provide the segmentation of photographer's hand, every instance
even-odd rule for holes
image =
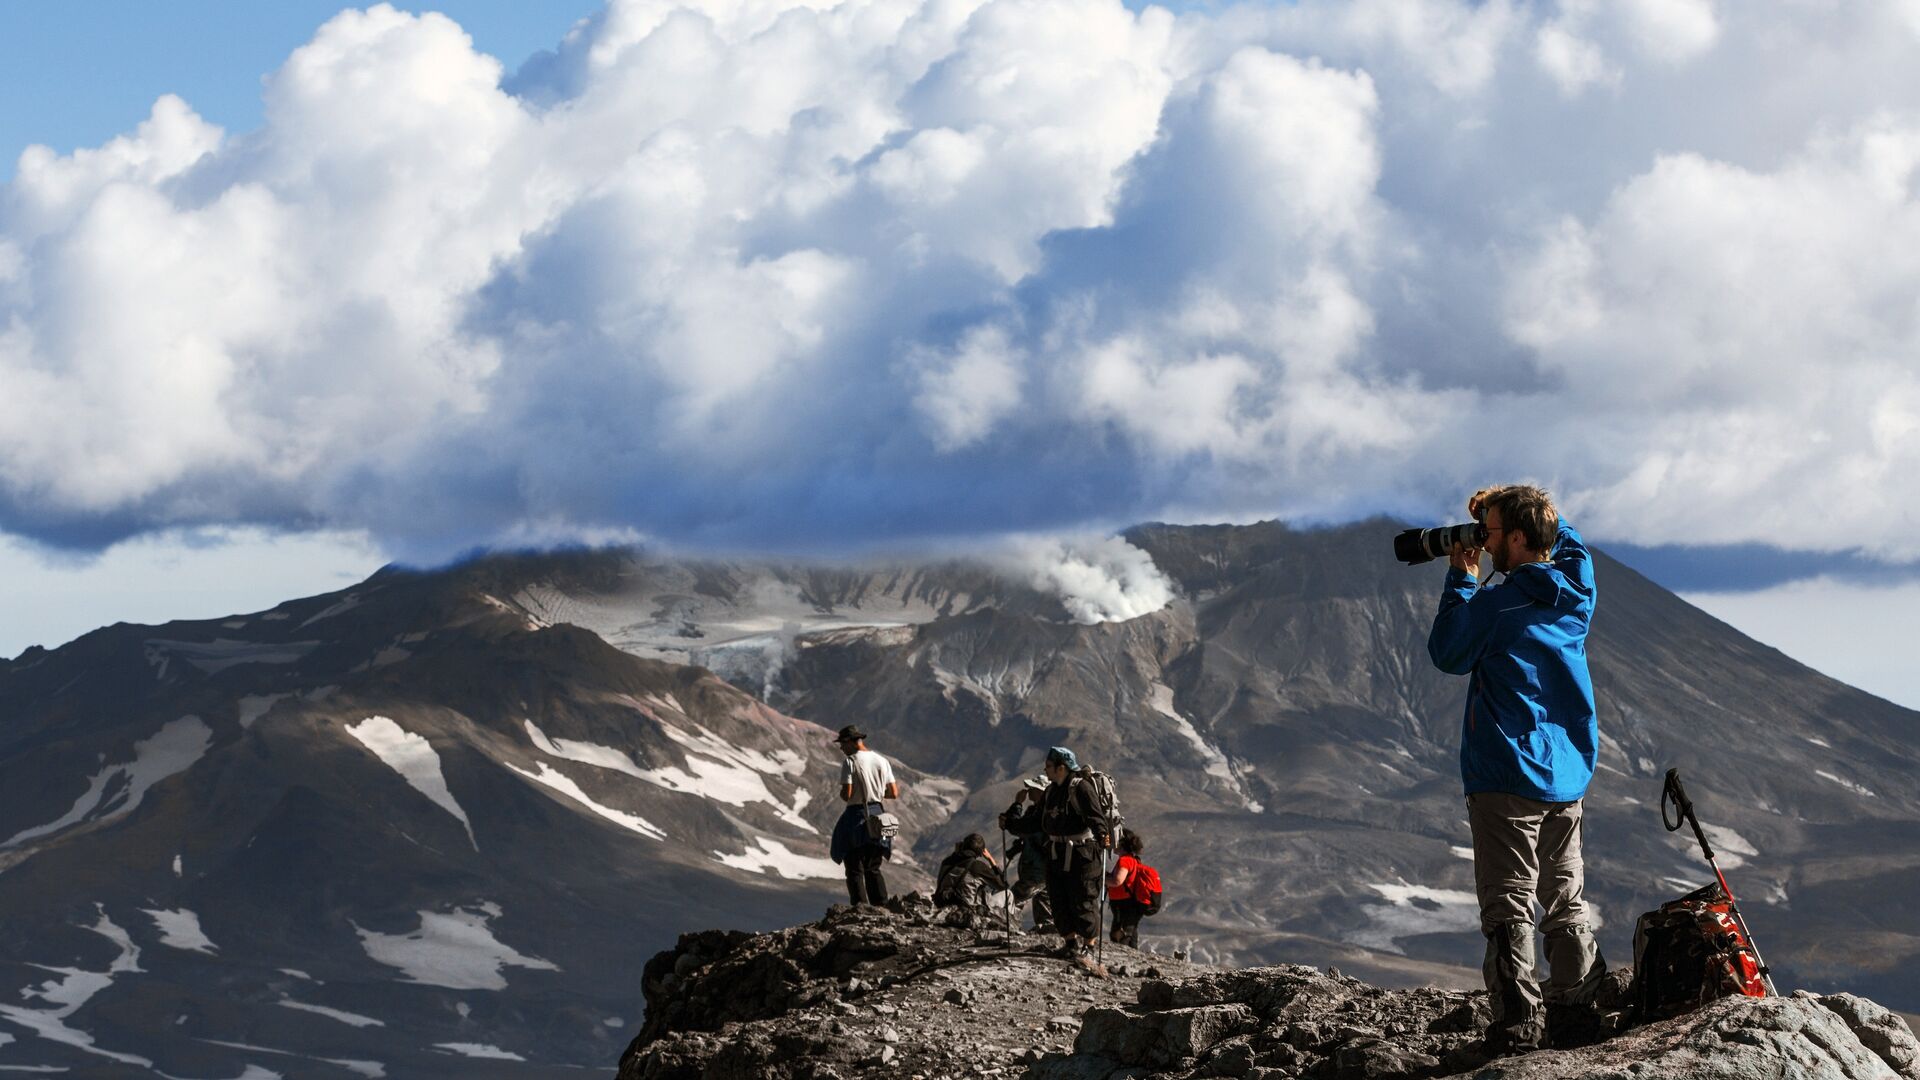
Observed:
[[[1451,566],[1462,571],[1469,577],[1477,580],[1482,550],[1478,547],[1469,547],[1456,543],[1451,550],[1449,561]]]

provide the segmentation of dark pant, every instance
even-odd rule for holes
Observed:
[[[1539,1045],[1543,1036],[1542,991],[1536,980],[1533,905],[1538,900],[1551,977],[1543,997],[1548,1005],[1577,1005],[1590,998],[1607,969],[1591,935],[1589,906],[1584,899],[1583,803],[1545,803],[1503,793],[1478,793],[1468,797],[1468,813],[1473,842],[1476,887],[1487,946],[1483,969],[1493,1019],[1488,1041],[1519,1050]]]
[[[1056,926],[1061,935],[1075,937],[1086,943],[1094,942],[1100,934],[1099,911],[1100,892],[1104,888],[1102,860],[1097,846],[1090,844],[1075,844],[1065,850],[1070,852],[1063,867],[1060,850],[1050,847],[1047,868],[1048,890]]]
[[[1112,914],[1110,939],[1116,943],[1138,948],[1138,925],[1146,913],[1146,905],[1131,899],[1110,899],[1109,904]]]
[[[844,862],[850,899],[851,903],[880,905],[886,902],[888,895],[882,871],[882,865],[885,855],[884,850],[876,845],[866,845],[848,852]]]
[[[1043,869],[1037,881],[1024,877],[1014,886],[1013,898],[1016,903],[1026,903],[1030,898],[1034,922],[1034,929],[1038,931],[1049,931],[1053,929],[1050,896],[1045,883]]]

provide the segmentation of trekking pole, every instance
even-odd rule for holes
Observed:
[[[1012,953],[1011,910],[1011,903],[1013,888],[1013,883],[1008,876],[1010,869],[1009,839],[1007,830],[1002,827],[1002,859],[1001,874],[1005,888],[1003,892],[1003,924],[1004,938],[1007,952]]]
[[[1107,865],[1107,849],[1103,847],[1099,851],[1101,868],[1099,887],[1099,902],[1096,921],[1096,963],[1104,973],[1104,942],[1106,938],[1106,931],[1104,915],[1107,904],[1107,880],[1109,871]]]
[[[1705,855],[1728,902],[1729,911],[1754,954],[1761,978],[1769,995],[1778,996],[1778,992],[1770,976],[1770,969],[1764,960],[1724,875],[1717,863],[1712,847],[1699,822],[1679,776],[1679,770],[1675,768],[1667,771],[1660,807],[1663,823],[1669,832],[1678,831],[1682,823],[1689,823]],[[1668,813],[1669,803],[1675,807],[1675,816],[1670,819]]]

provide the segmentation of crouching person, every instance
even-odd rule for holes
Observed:
[[[1592,936],[1584,885],[1582,802],[1597,761],[1598,730],[1585,646],[1597,594],[1592,561],[1577,532],[1561,518],[1546,492],[1535,486],[1512,486],[1479,491],[1468,501],[1469,512],[1485,526],[1493,571],[1507,575],[1503,583],[1478,587],[1481,550],[1455,546],[1428,645],[1435,666],[1451,674],[1470,675],[1463,726],[1461,761],[1472,841],[1476,888],[1486,949],[1483,971],[1493,1018],[1487,1033],[1487,1048],[1496,1053],[1526,1052],[1550,1041],[1555,1021],[1591,999],[1607,969]],[[1532,907],[1536,897],[1545,910],[1541,923],[1551,978],[1544,995],[1537,983]]]
[[[1013,902],[1017,905],[1031,902],[1034,933],[1049,934],[1054,932],[1050,899],[1046,883],[1046,845],[1044,832],[1025,832],[1019,824],[1023,815],[1023,804],[1029,800],[1037,803],[1048,785],[1044,779],[1032,778],[1025,781],[1009,807],[999,815],[999,824],[1002,830],[1014,835],[1009,854],[1017,857],[1017,878],[1013,885]]]
[[[1044,833],[1048,889],[1056,927],[1062,938],[1061,955],[1092,966],[1092,946],[1098,941],[1105,838],[1112,834],[1091,782],[1081,775],[1077,759],[1070,749],[1053,746],[1046,755],[1045,770],[1049,783],[1036,804],[1030,805],[1017,822],[1018,831]]]
[[[1004,891],[1008,886],[1002,871],[994,859],[983,836],[975,832],[962,839],[940,865],[933,899],[936,906],[958,910],[967,922],[978,925],[990,920],[993,894]]]
[[[1137,949],[1139,945],[1138,927],[1141,920],[1156,910],[1160,888],[1157,874],[1139,860],[1145,846],[1143,838],[1131,829],[1123,829],[1118,845],[1119,857],[1107,880],[1108,899],[1112,912],[1111,941]]]

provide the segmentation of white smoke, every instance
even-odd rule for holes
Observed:
[[[1011,572],[1023,577],[1036,589],[1058,596],[1074,621],[1084,624],[1124,621],[1159,611],[1174,599],[1174,587],[1145,551],[1116,536],[1024,537],[1013,540],[1002,560]]]

